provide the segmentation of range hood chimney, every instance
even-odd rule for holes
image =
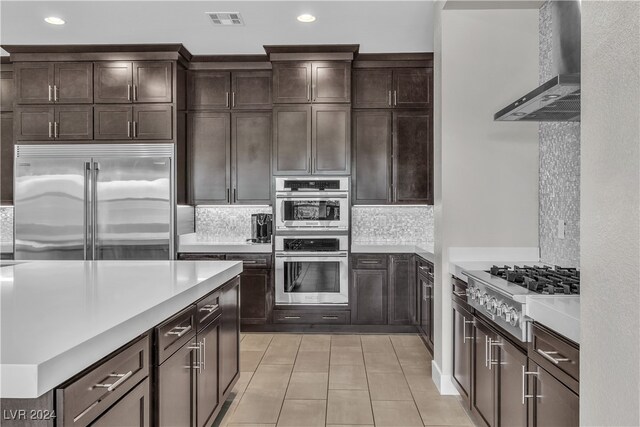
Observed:
[[[581,8],[580,0],[557,0],[550,2],[552,26],[552,45],[553,71],[554,77],[537,88],[522,96],[506,107],[494,114],[494,121],[559,121],[563,122],[580,121],[580,58]]]

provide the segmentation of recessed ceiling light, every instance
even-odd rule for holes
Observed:
[[[310,14],[303,14],[297,17],[297,19],[298,21],[306,23],[310,23],[315,21],[316,19],[316,17]]]
[[[50,17],[47,17],[43,20],[46,22],[53,25],[64,25],[65,23],[66,22],[62,19],[58,17],[52,17],[54,16]]]

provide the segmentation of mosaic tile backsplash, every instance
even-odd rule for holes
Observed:
[[[272,213],[272,208],[268,206],[222,206],[218,207],[208,206],[196,206],[195,213],[195,222],[196,236],[199,241],[205,241],[225,243],[240,243],[244,242],[251,237],[251,226],[250,224],[251,214],[258,213]]]
[[[0,241],[5,242],[13,242],[13,207],[4,206],[0,208]]]
[[[540,122],[539,129],[540,157],[539,196],[539,238],[541,261],[553,264],[579,268],[580,257],[580,123]],[[554,76],[552,44],[551,6],[547,1],[540,9],[539,20],[539,78],[541,84]],[[565,239],[558,238],[558,220],[565,221]]]
[[[433,206],[353,206],[352,211],[352,242],[358,244],[410,244],[421,245],[431,248],[434,244],[434,233]]]

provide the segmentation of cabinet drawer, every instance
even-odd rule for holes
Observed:
[[[434,274],[433,265],[425,262],[423,261],[418,261],[418,273],[423,276],[428,280],[428,281],[433,282],[434,278]]]
[[[258,254],[226,254],[226,260],[237,261],[243,261],[243,268],[248,269],[267,269],[271,268],[272,261],[271,254],[266,254],[262,255]]]
[[[134,343],[114,353],[85,374],[59,389],[56,390],[56,395],[58,414],[62,415],[60,421],[63,426],[84,426],[88,425],[142,380],[148,376],[149,370],[149,351],[150,347],[149,336],[145,335]]]
[[[221,311],[220,300],[220,292],[216,291],[201,299],[196,304],[196,321],[198,330],[202,329],[206,325],[220,315]]]
[[[196,309],[196,305],[191,305],[155,328],[157,350],[158,364],[160,364],[183,345],[191,339],[196,331],[195,319]]]
[[[540,325],[533,323],[533,336],[528,349],[530,358],[556,376],[558,370],[568,375],[579,382],[579,349],[564,339],[558,336]]]
[[[378,254],[359,254],[355,255],[352,255],[352,268],[357,269],[386,269],[388,264],[387,256]]]
[[[208,261],[215,260],[225,260],[225,254],[219,254],[197,253],[181,253],[177,255],[179,260],[188,260],[192,261],[197,260],[204,260]]]
[[[310,311],[288,310],[274,310],[274,323],[287,324],[285,323],[298,324],[348,324],[350,317],[350,311],[346,310],[342,311]]]
[[[452,276],[452,299],[466,306],[467,304],[467,296],[466,292],[468,284],[454,276]]]

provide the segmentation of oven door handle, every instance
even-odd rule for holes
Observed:
[[[337,198],[344,199],[348,198],[348,193],[342,192],[325,192],[309,191],[305,192],[298,191],[292,192],[280,193],[276,194],[276,199],[298,199],[309,200],[311,195],[313,199],[323,200],[329,198]]]
[[[275,254],[276,258],[281,259],[296,258],[314,258],[314,260],[318,258],[323,258],[321,259],[330,258],[343,258],[348,257],[348,252],[285,252],[276,252]]]

